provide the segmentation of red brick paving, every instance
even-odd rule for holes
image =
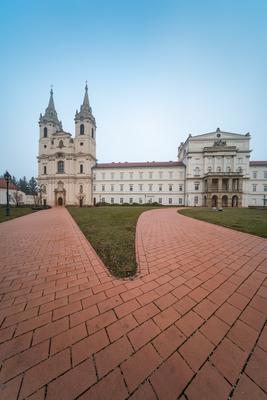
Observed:
[[[0,224],[0,398],[11,400],[70,400],[75,399],[106,400],[157,400],[174,399],[189,400],[266,399],[267,341],[267,240],[198,221],[178,215],[175,209],[155,210],[143,213],[138,222],[136,244],[139,275],[132,280],[120,280],[111,276],[70,216],[64,208],[54,208]]]

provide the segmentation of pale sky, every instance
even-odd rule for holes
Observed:
[[[99,162],[124,161],[165,161],[177,159],[177,147],[190,133],[194,135],[214,131],[218,126],[222,130],[239,133],[251,132],[252,160],[267,159],[266,129],[267,111],[267,6],[266,0],[206,1],[153,0],[37,1],[7,0],[0,3],[0,48],[1,52],[0,75],[1,84],[0,153],[0,174],[6,170],[17,177],[37,175],[37,159],[39,134],[38,121],[39,115],[48,105],[50,85],[53,84],[56,109],[66,131],[74,133],[74,116],[83,99],[85,81],[88,80],[90,101],[97,124],[97,158]]]

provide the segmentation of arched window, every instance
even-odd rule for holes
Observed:
[[[80,164],[80,173],[83,173],[83,164]]]
[[[94,129],[92,128],[91,133],[93,140],[94,138]]]
[[[80,194],[84,193],[83,192],[83,187],[84,186],[80,185]]]
[[[59,148],[65,147],[64,146],[63,140],[60,140],[59,143]]]
[[[44,127],[43,134],[46,139],[48,132],[47,127]]]
[[[83,135],[84,135],[84,124],[81,124],[80,127],[80,134]]]
[[[62,161],[58,161],[58,173],[64,173],[64,162]]]

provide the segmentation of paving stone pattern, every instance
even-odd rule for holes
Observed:
[[[136,244],[139,269],[138,276],[131,280],[120,280],[111,276],[66,210],[62,208],[54,208],[0,224],[0,363],[0,400],[44,400],[93,399],[106,400],[156,400],[180,399],[187,400],[266,399],[267,383],[267,329],[266,325],[267,303],[267,240],[258,237],[197,221],[177,214],[175,209],[153,210],[142,214],[138,222]]]

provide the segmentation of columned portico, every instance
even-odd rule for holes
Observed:
[[[215,173],[209,172],[204,177],[204,196],[206,196],[206,202],[202,205],[209,207],[236,207],[241,206],[242,202],[242,183],[243,177],[242,173],[237,172],[235,173],[227,172],[229,173],[219,172]]]

